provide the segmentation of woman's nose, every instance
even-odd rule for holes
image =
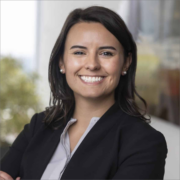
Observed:
[[[85,67],[87,69],[93,70],[98,69],[100,69],[101,66],[99,62],[98,57],[96,55],[92,55],[88,57],[86,62]]]

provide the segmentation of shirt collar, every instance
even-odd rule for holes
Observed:
[[[65,134],[65,133],[68,129],[70,125],[71,125],[77,121],[77,119],[71,117],[71,118],[68,122],[65,128],[64,129],[63,133],[61,134]],[[100,118],[101,117],[92,117],[90,121],[90,124],[94,125]]]

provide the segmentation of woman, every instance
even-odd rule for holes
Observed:
[[[85,9],[76,9],[69,14],[52,51],[49,66],[49,79],[52,96],[50,99],[50,107],[43,112],[37,113],[33,116],[29,124],[25,125],[23,130],[16,139],[6,154],[1,161],[1,179],[17,178],[26,179],[163,179],[164,173],[165,161],[167,153],[167,145],[163,134],[150,126],[148,121],[140,111],[134,100],[136,95],[142,100],[146,107],[146,103],[144,99],[138,95],[135,89],[135,76],[137,60],[137,52],[136,45],[131,34],[122,19],[114,12],[109,9],[98,6],[93,6]]]

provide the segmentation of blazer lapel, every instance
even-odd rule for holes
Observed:
[[[76,150],[69,162],[61,178],[62,179],[78,179],[80,175],[83,176],[82,174],[84,173],[84,177],[90,178],[85,174],[88,172],[83,171],[83,164],[85,159],[90,156],[93,149],[93,147],[98,146],[99,142],[103,139],[111,128],[116,122],[120,120],[120,118],[119,118],[122,113],[122,112],[119,107],[117,102],[115,102],[105,113],[92,128],[89,132],[85,137],[79,146]]]

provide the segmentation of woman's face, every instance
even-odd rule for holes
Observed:
[[[123,48],[119,42],[114,35],[109,32],[102,24],[94,22],[89,23],[85,22],[81,22],[72,26],[67,35],[63,59],[64,60],[60,59],[59,65],[60,69],[63,69],[63,73],[65,73],[67,83],[74,93],[75,98],[95,98],[97,99],[109,97],[114,97],[114,91],[118,84],[123,70],[127,69],[130,64],[129,63],[123,66]],[[102,76],[105,79],[101,80]],[[80,78],[83,77],[83,80]]]

